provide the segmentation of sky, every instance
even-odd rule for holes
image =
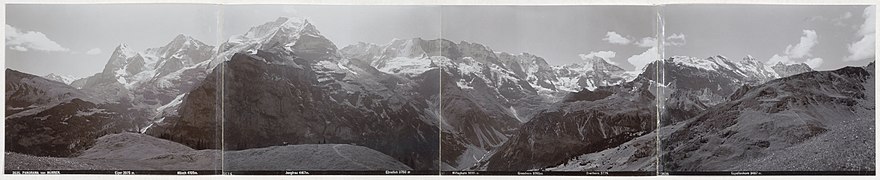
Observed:
[[[646,37],[655,37],[657,33],[657,16],[655,8],[651,6],[444,6],[442,16],[443,27],[442,34],[443,38],[456,42],[463,41],[479,43],[488,46],[494,50],[516,54],[523,53],[529,53],[544,58],[550,65],[559,65],[582,62],[580,55],[590,55],[604,57],[612,62],[626,69],[635,69],[626,61],[632,56],[644,53],[650,48],[636,45],[636,41]],[[609,33],[617,34],[620,38],[608,38]],[[613,41],[626,38],[630,42]]]
[[[580,56],[605,51],[604,57],[623,66],[627,66],[626,57],[643,53],[647,48],[630,45],[622,45],[609,43],[603,40],[608,32],[619,32],[635,38],[656,36],[656,10],[650,6],[344,6],[322,5],[237,5],[224,7],[224,37],[245,33],[249,28],[275,19],[281,16],[295,16],[304,17],[314,24],[322,34],[341,48],[359,42],[385,44],[396,38],[401,39],[417,38],[430,39],[444,38],[456,42],[465,41],[483,44],[497,51],[517,54],[528,53],[543,57],[552,65],[560,65],[583,61]],[[616,57],[607,56],[610,51],[614,52]]]
[[[38,75],[52,73],[84,77],[97,73],[103,68],[114,48],[123,42],[136,50],[163,46],[179,34],[185,34],[215,46],[231,36],[244,33],[252,27],[283,17],[297,16],[306,18],[325,36],[341,48],[359,42],[384,44],[394,39],[420,38],[427,39],[445,38],[456,42],[463,41],[479,43],[501,52],[534,54],[544,58],[552,65],[582,62],[584,58],[601,57],[628,70],[639,70],[651,61],[662,58],[658,46],[658,11],[664,15],[665,37],[659,38],[664,44],[666,56],[681,55],[699,57],[723,55],[731,59],[740,59],[748,54],[763,61],[791,63],[805,62],[820,70],[834,69],[848,65],[865,65],[874,58],[874,10],[862,6],[732,5],[666,5],[661,8],[650,6],[351,6],[329,5],[234,5],[154,4],[78,5],[14,5],[7,5],[6,17],[6,67]]]
[[[101,71],[115,48],[122,43],[138,51],[153,47],[160,47],[170,42],[177,34],[186,34],[206,43],[214,45],[218,42],[216,27],[218,8],[214,5],[174,4],[147,4],[127,5],[119,4],[89,5],[82,4],[54,5],[38,5],[6,4],[6,49],[5,66],[9,68],[37,75],[45,75],[51,73],[81,77],[90,76]]]
[[[435,39],[440,38],[440,6],[354,6],[332,5],[228,5],[223,7],[223,38],[246,33],[252,27],[273,21],[279,17],[304,17],[312,24],[327,38],[340,48],[360,42],[366,42],[378,44],[388,43],[395,38],[404,39],[420,37],[426,39]]]
[[[874,48],[876,12],[872,6],[853,6],[831,5],[819,6],[791,5],[667,5],[662,8],[666,34],[679,33],[686,35],[687,44],[680,46],[667,46],[665,52],[666,57],[678,55],[704,57],[719,55],[738,60],[749,55],[766,62],[789,62],[798,63],[805,62],[813,68],[819,70],[837,69],[846,66],[863,66],[874,59]]]

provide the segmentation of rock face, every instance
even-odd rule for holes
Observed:
[[[664,72],[659,76],[647,76],[648,79],[661,84],[664,106],[661,113],[664,120],[663,125],[684,120],[696,115],[710,107],[729,100],[729,96],[740,87],[747,85],[755,86],[791,73],[799,73],[813,71],[809,68],[783,71],[789,67],[798,67],[802,65],[788,65],[778,64],[771,68],[749,56],[740,61],[732,61],[722,56],[716,56],[705,58],[698,58],[677,56],[661,61],[655,61],[646,67],[645,72]]]
[[[155,121],[161,121],[162,110],[158,108],[170,103],[177,97],[189,91],[207,76],[208,59],[212,57],[213,47],[205,44],[191,37],[183,35],[179,35],[164,46],[155,48],[149,48],[142,52],[138,52],[130,48],[125,44],[121,44],[116,48],[102,71],[92,76],[71,82],[71,85],[80,88],[89,93],[116,103],[127,104],[134,107],[130,110],[132,114],[139,114],[137,118],[139,128],[148,126]]]
[[[142,132],[158,137],[174,141],[196,149],[221,149],[222,136],[221,132],[222,122],[220,118],[221,98],[219,94],[222,87],[219,87],[218,81],[222,81],[221,70],[216,70],[207,76],[201,83],[186,94],[182,95],[179,104],[171,107],[177,113],[166,113],[161,115],[161,120],[156,122],[151,126],[142,130]]]
[[[779,77],[786,77],[802,73],[807,72],[813,71],[814,70],[804,63],[787,65],[780,62],[773,66],[772,67],[773,70],[779,74]]]
[[[595,91],[585,90],[565,96],[564,100],[541,112],[532,120],[522,125],[510,139],[498,148],[485,164],[486,170],[495,171],[517,171],[546,168],[566,162],[569,158],[584,154],[601,151],[621,144],[651,131],[656,127],[655,107],[651,103],[655,97],[651,91],[651,83],[644,78],[640,77],[631,82],[615,86],[601,87]]]
[[[630,74],[602,59],[589,59],[582,63],[559,66],[550,66],[543,58],[526,53],[516,54],[497,52],[479,43],[461,42],[457,43],[443,39],[430,40],[414,39],[396,39],[381,45],[366,43],[360,43],[343,48],[340,52],[345,57],[362,60],[381,72],[394,75],[407,79],[439,67],[442,81],[438,81],[442,94],[440,114],[444,117],[440,129],[443,137],[441,144],[443,148],[442,155],[445,168],[451,170],[468,168],[474,165],[474,157],[487,157],[486,153],[504,143],[522,123],[530,120],[537,112],[562,98],[566,93],[622,83],[633,78]],[[439,107],[435,103],[431,107]]]
[[[558,85],[560,89],[568,91],[579,91],[584,88],[592,90],[602,86],[610,86],[624,83],[633,79],[632,74],[628,73],[623,69],[610,63],[605,59],[594,57],[595,58],[584,59],[584,63],[578,63],[553,67],[557,81],[553,83]]]
[[[220,47],[221,51],[210,63],[216,65],[203,83],[183,97],[176,116],[171,116],[147,131],[193,147],[216,148],[222,136],[224,149],[237,150],[294,144],[321,144],[326,143],[355,144],[373,149],[388,155],[416,170],[437,170],[438,120],[435,111],[429,108],[439,95],[437,85],[432,83],[438,81],[439,67],[405,78],[383,73],[362,60],[341,58],[335,46],[327,40],[309,23],[303,19],[282,18],[254,28],[244,35],[234,37]],[[219,117],[223,119],[223,134],[216,136],[221,125]],[[221,59],[229,53],[229,60]]]
[[[426,105],[424,101],[420,102],[396,102],[368,91],[347,91],[333,86],[340,85],[354,85],[329,82],[322,87],[319,77],[328,78],[335,76],[341,80],[348,74],[321,74],[309,69],[298,69],[293,66],[265,64],[258,59],[266,59],[270,61],[285,60],[272,58],[270,53],[263,54],[259,53],[255,56],[237,55],[226,64],[226,85],[224,102],[226,110],[224,127],[226,130],[223,136],[226,149],[241,149],[288,144],[352,143],[372,148],[395,157],[417,169],[436,169],[434,162],[437,144],[437,129],[432,119],[423,119],[427,114],[424,109]],[[279,89],[278,84],[286,87]],[[298,59],[304,62],[308,60]]]
[[[46,76],[57,79],[53,81],[7,69],[7,131],[8,145],[12,151],[36,155],[62,157],[72,156],[89,147],[101,135],[126,131],[133,132],[144,131],[149,128],[154,121],[163,121],[165,115],[176,115],[177,109],[173,100],[180,98],[206,77],[207,60],[211,57],[212,47],[185,35],[179,35],[163,47],[148,49],[142,52],[137,52],[129,48],[124,44],[116,48],[102,71],[93,76],[76,80],[55,75]]]
[[[743,87],[730,97],[731,101],[714,106],[694,118],[660,129],[669,134],[661,135],[661,169],[667,171],[747,171],[751,170],[822,171],[858,171],[873,170],[874,165],[873,126],[875,121],[874,112],[874,81],[873,65],[866,67],[847,67],[833,71],[809,72],[774,80],[762,85]]]

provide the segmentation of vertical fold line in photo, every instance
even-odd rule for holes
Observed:
[[[657,36],[657,46],[660,59],[654,61],[659,61],[660,65],[656,66],[655,71],[655,75],[657,96],[655,98],[656,117],[655,134],[655,175],[659,174],[660,170],[661,143],[660,138],[660,127],[662,119],[663,107],[665,100],[665,95],[663,85],[665,80],[663,77],[665,71],[662,64],[665,57],[665,25],[663,15],[663,4],[654,5],[657,19],[657,23],[655,28]]]
[[[221,71],[220,76],[218,76],[222,78],[218,81],[221,85],[219,89],[220,93],[219,97],[216,102],[220,105],[219,111],[220,115],[217,117],[220,118],[219,122],[220,126],[219,133],[215,133],[220,137],[219,149],[220,165],[220,173],[224,175],[226,171],[225,152],[225,139],[224,135],[225,127],[225,89],[225,71]],[[224,3],[215,4],[217,10],[216,21],[216,38],[219,48],[219,43],[223,40],[224,22]],[[224,66],[220,69],[225,69],[225,64]]]
[[[442,167],[443,161],[442,157],[443,147],[443,131],[442,127],[444,123],[443,112],[443,79],[444,75],[445,61],[441,61],[439,64],[439,72],[437,88],[438,88],[438,107],[437,111],[438,115],[438,121],[437,125],[438,133],[438,141],[437,162],[438,166],[437,173],[438,176],[442,176]],[[443,56],[444,52],[443,43],[442,44],[443,36],[443,28],[445,24],[442,19],[443,19],[443,9],[446,7],[443,5],[436,5],[438,12],[440,10],[438,20],[439,26],[438,35],[439,33],[438,40],[439,56]]]

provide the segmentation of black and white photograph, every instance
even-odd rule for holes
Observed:
[[[708,174],[729,175],[733,172],[804,175],[815,174],[843,175],[854,174],[875,175],[875,80],[874,75],[876,6],[810,5],[666,5],[661,8],[666,35],[680,34],[688,39],[685,43],[665,42],[664,59],[656,62],[663,75],[657,80],[662,83],[663,105],[659,131],[660,147],[660,172],[671,174]]]
[[[665,4],[659,2],[652,4],[580,4],[514,5],[416,4],[398,5],[376,4],[154,3],[5,3],[5,102],[3,175],[85,174],[92,175],[217,175],[224,178],[260,176],[472,176],[742,176],[817,175],[876,176],[876,105],[874,83],[876,4]]]
[[[657,35],[657,14],[655,6],[443,6],[442,40],[444,65],[442,79],[442,127],[441,155],[443,174],[485,174],[494,175],[541,174],[561,174],[584,175],[588,172],[628,172],[624,175],[653,175],[656,168],[656,142],[654,130],[656,125],[655,87],[647,76],[656,76],[655,72],[642,70],[651,61],[659,58]]]
[[[186,104],[190,100],[206,94],[216,94],[215,89],[200,88],[214,83],[211,75],[217,36],[218,6],[187,4],[90,4],[57,5],[48,4],[7,4],[5,34],[6,95],[5,120],[5,174],[57,172],[95,174],[219,174],[221,169],[220,126],[191,119],[214,119],[213,114],[202,113],[219,107],[214,99],[202,101],[197,104]]]
[[[230,37],[217,48],[215,70],[209,77],[216,83],[205,83],[195,89],[211,92],[221,88],[221,94],[204,93],[191,101],[184,100],[184,106],[188,103],[210,109],[202,102],[222,98],[224,173],[229,174],[341,174],[436,175],[439,169],[440,109],[440,73],[443,62],[440,45],[422,39],[437,39],[440,35],[440,6],[319,6],[297,5],[223,5],[222,32]]]

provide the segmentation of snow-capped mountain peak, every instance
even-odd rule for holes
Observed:
[[[705,58],[700,58],[681,56],[675,56],[666,61],[679,65],[693,67],[709,71],[722,71],[734,73],[742,76],[744,80],[755,82],[765,82],[769,80],[788,76],[805,72],[813,71],[810,67],[803,63],[797,63],[787,64],[780,62],[774,65],[766,64],[749,55],[745,56],[741,61],[736,61],[736,62],[729,60],[723,56],[719,55]]]
[[[674,56],[671,58],[671,63],[679,65],[688,66],[710,71],[716,71],[721,68],[720,64],[727,60],[724,58],[717,58],[713,57],[705,58],[700,58],[684,56]]]
[[[814,70],[807,65],[808,64],[803,63],[789,64],[785,64],[781,62],[780,62],[770,67],[779,75],[780,79],[782,77],[787,77],[792,75],[799,74],[805,72],[813,71]]]
[[[582,57],[584,61],[583,62],[557,66],[552,67],[557,77],[557,81],[554,81],[553,84],[558,85],[557,89],[566,91],[575,92],[579,91],[585,88],[589,90],[593,90],[600,86],[607,86],[619,84],[625,82],[630,81],[636,77],[636,74],[632,73],[628,73],[623,69],[613,64],[609,63],[609,61],[603,58],[597,57],[588,58]]]
[[[101,96],[109,99],[128,98],[135,98],[131,91],[146,91],[147,87],[157,85],[153,80],[162,79],[180,79],[178,71],[191,68],[211,57],[213,47],[205,44],[189,36],[180,34],[164,46],[153,48],[149,48],[141,52],[134,50],[124,43],[118,46],[111,55],[103,71],[99,73],[84,79],[78,87],[95,92]]]
[[[733,65],[731,61],[730,61],[725,57],[721,55],[717,55],[707,58],[707,59],[714,62],[716,64],[727,69],[734,69],[730,66]]]
[[[114,53],[110,56],[115,56],[124,57],[126,58],[135,56],[137,53],[138,52],[128,47],[129,46],[125,43],[121,43],[115,48]]]
[[[582,57],[583,61],[582,63],[578,63],[572,64],[570,65],[579,65],[583,66],[584,70],[599,71],[612,72],[619,71],[623,71],[625,70],[611,63],[606,59],[600,57],[596,57],[588,58]]]
[[[274,21],[268,22],[252,28],[244,34],[231,37],[226,43],[241,44],[252,43],[257,42],[265,44],[271,41],[278,41],[292,43],[301,35],[310,35],[317,36],[319,34],[312,24],[309,23],[306,19],[297,17],[279,17]]]
[[[164,46],[159,48],[154,48],[146,50],[154,55],[164,58],[169,58],[177,56],[179,58],[182,54],[182,52],[193,49],[198,49],[203,47],[207,45],[202,42],[197,40],[190,36],[182,35],[184,34],[179,34],[170,42]]]
[[[209,71],[221,63],[229,60],[233,54],[243,52],[251,54],[255,54],[259,51],[276,48],[282,49],[304,58],[308,59],[339,60],[341,56],[338,51],[337,47],[320,33],[315,26],[310,23],[306,19],[297,17],[280,17],[274,21],[268,22],[252,28],[244,34],[234,36],[230,38],[218,48],[217,53],[212,59],[207,70]]]
[[[396,39],[388,43],[388,45],[383,48],[383,56],[390,57],[401,57],[414,58],[427,56],[428,52],[423,45],[426,41],[420,38],[413,38],[404,40]]]
[[[77,80],[77,78],[72,76],[66,75],[60,75],[53,73],[51,73],[44,76],[43,77],[47,79],[55,81],[64,83],[70,85],[73,81]]]
[[[750,55],[746,55],[742,60],[738,62],[733,62],[741,71],[743,75],[750,77],[754,77],[754,80],[761,81],[761,82],[777,78],[780,76],[774,70],[762,62]]]
[[[305,19],[296,17],[292,18],[284,17],[279,17],[274,21],[268,22],[258,26],[252,28],[244,34],[239,36],[235,36],[231,39],[236,40],[240,39],[243,40],[247,40],[264,39],[269,36],[277,32],[282,30],[290,32],[295,32],[300,29],[304,29],[304,26],[308,23]]]
[[[124,66],[130,62],[134,58],[139,56],[138,52],[128,47],[124,42],[116,47],[114,51],[111,55],[109,60],[102,72],[111,73],[120,69],[124,69]]]

